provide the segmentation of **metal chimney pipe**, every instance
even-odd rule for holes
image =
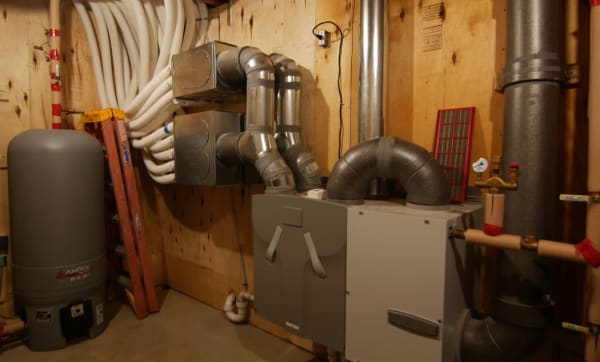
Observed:
[[[509,174],[509,164],[514,163],[520,164],[519,190],[507,192],[504,219],[504,228],[506,233],[535,236],[551,240],[555,238],[557,188],[558,130],[563,74],[560,56],[560,0],[507,0],[507,62],[504,74],[505,112],[503,147],[504,173]],[[538,258],[535,254],[511,251],[501,251],[499,255],[498,276],[492,316],[482,319],[471,318],[466,321],[462,335],[461,362],[481,361],[496,362],[520,361],[535,351],[545,339],[546,332],[552,321],[552,301],[550,295],[550,281],[545,261]]]
[[[384,42],[385,0],[362,0],[360,12],[360,59],[359,82],[359,130],[358,139],[359,143],[378,137],[383,136],[383,99],[384,91],[383,84],[384,56]]]

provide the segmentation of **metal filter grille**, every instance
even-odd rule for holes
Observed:
[[[439,162],[446,172],[451,192],[451,202],[464,202],[466,198],[471,147],[473,122],[475,111],[475,107],[468,107],[466,108],[446,109],[438,111],[437,120],[436,133],[434,145],[434,158]]]

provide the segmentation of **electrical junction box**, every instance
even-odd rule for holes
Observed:
[[[219,54],[227,50],[236,48],[236,46],[218,41],[214,41],[195,48],[172,56],[173,88],[174,97],[180,100],[203,101],[213,103],[233,103],[238,102],[244,98],[244,88],[236,87],[232,87],[223,82],[218,75],[217,68],[217,59]]]
[[[481,204],[477,202],[449,206],[445,209],[422,209],[388,201],[368,201],[362,205],[347,205],[335,202],[288,195],[254,195],[253,200],[254,252],[255,260],[255,307],[258,314],[296,334],[311,339],[332,349],[345,352],[345,358],[351,361],[394,361],[453,362],[459,347],[457,328],[465,310],[473,304],[476,271],[473,267],[474,247],[460,240],[449,241],[448,234],[450,226],[463,229],[480,225],[482,218]]]
[[[223,165],[217,158],[216,151],[216,142],[223,133],[239,133],[242,129],[241,113],[218,111],[206,111],[176,116],[174,120],[175,179],[180,184],[214,186],[232,185],[240,183],[240,167],[236,165],[228,166]]]

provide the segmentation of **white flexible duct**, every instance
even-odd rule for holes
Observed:
[[[150,152],[155,153],[166,150],[174,145],[174,137],[175,136],[171,135],[158,142],[149,147]]]
[[[95,20],[98,36],[98,40],[100,47],[100,53],[104,77],[104,88],[106,92],[108,104],[102,105],[103,108],[112,107],[117,107],[117,104],[112,73],[112,64],[110,46],[107,27],[99,4],[94,2],[90,2],[90,6],[92,10],[92,14]]]
[[[155,130],[155,131],[146,136],[142,138],[133,140],[132,145],[136,148],[143,148],[148,147],[157,142],[172,134],[173,128],[173,122],[170,122],[163,127]]]
[[[196,37],[196,25],[198,13],[197,12],[197,8],[192,0],[184,0],[185,18],[185,31],[181,47],[181,51],[185,51],[190,49]]]
[[[135,113],[142,106],[144,102],[151,94],[156,87],[170,77],[170,67],[164,67],[147,85],[147,86],[142,89],[130,104],[127,105],[124,110],[127,115],[131,115]]]
[[[174,92],[170,91],[165,94],[154,104],[150,108],[146,113],[139,117],[134,120],[130,120],[128,123],[130,129],[133,130],[139,129],[149,123],[153,118],[157,116],[158,112],[173,101],[173,93]]]
[[[171,44],[175,32],[174,25],[176,22],[176,9],[174,9],[176,2],[173,0],[165,0],[165,16],[166,20],[163,37],[159,44],[160,46],[160,50],[154,73],[155,75],[159,73],[168,63],[171,48]]]
[[[119,107],[125,110],[128,120],[129,135],[132,139],[132,147],[144,149],[144,162],[153,180],[160,183],[174,183],[174,156],[172,128],[172,114],[181,109],[172,103],[173,97],[169,62],[172,55],[188,49],[206,39],[208,16],[206,5],[196,0],[88,0],[94,22],[92,22],[88,11],[81,0],[74,0],[74,5],[82,21],[89,44],[101,107]],[[199,16],[200,24],[195,23]]]
[[[140,51],[140,72],[138,76],[139,87],[142,88],[148,83],[148,79],[150,72],[150,38],[148,34],[149,32],[148,26],[145,15],[145,11],[141,3],[137,0],[129,0],[128,3],[134,12],[136,24],[138,32]]]
[[[172,148],[165,151],[154,153],[152,153],[152,157],[155,159],[163,161],[167,161],[175,159],[174,158],[174,149]]]
[[[125,97],[123,73],[122,58],[121,52],[122,48],[120,40],[120,36],[115,21],[107,4],[99,1],[98,6],[99,11],[104,19],[108,33],[108,38],[111,45],[110,49],[113,55],[109,57],[113,62],[113,68],[115,92],[115,105],[122,109],[122,102],[124,101]]]
[[[146,100],[140,109],[130,117],[134,119],[139,117],[148,111],[155,103],[172,89],[172,79],[169,77],[155,89],[153,91],[150,95]]]

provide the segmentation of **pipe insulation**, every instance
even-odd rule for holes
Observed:
[[[517,163],[520,169],[519,188],[515,191],[507,192],[504,219],[504,229],[507,234],[531,235],[550,240],[556,239],[557,211],[557,199],[558,129],[561,99],[560,94],[563,74],[559,55],[560,35],[560,0],[508,0],[507,5],[507,60],[504,75],[505,111],[503,149],[504,173],[508,175],[510,163]],[[535,351],[543,340],[552,319],[553,305],[550,295],[550,280],[546,265],[547,261],[530,252],[502,250],[499,254],[496,290],[491,317],[484,319],[471,319],[465,323],[461,351],[463,362],[478,361],[520,361]]]
[[[312,153],[307,150],[303,144],[301,132],[301,93],[302,81],[301,74],[294,61],[280,54],[271,54],[270,58],[274,66],[276,77],[276,128],[275,139],[279,151],[292,171],[296,182],[297,192],[303,192],[321,187],[319,168]]]
[[[49,0],[49,19],[48,40],[50,48],[49,55],[50,58],[49,73],[51,81],[52,118],[52,129],[58,129],[62,128],[62,107],[61,84],[61,73],[60,68],[61,58],[60,35],[60,20],[61,0]]]
[[[588,114],[589,124],[588,159],[588,193],[600,193],[600,167],[596,158],[600,153],[600,104],[597,100],[600,96],[600,3],[592,1],[590,25],[590,72]],[[589,292],[588,320],[591,325],[600,326],[600,268],[587,268]],[[586,225],[586,234],[595,249],[600,251],[600,203],[590,203],[587,210]],[[600,362],[600,348],[596,336],[590,335],[586,337],[585,354],[586,361],[595,362]]]
[[[437,161],[422,147],[406,141],[391,137],[381,137],[364,142],[351,148],[344,155],[335,165],[328,182],[328,199],[339,200],[354,204],[359,204],[363,202],[367,191],[369,182],[378,177],[387,177],[397,179],[407,192],[407,203],[436,206],[449,204],[450,194],[446,174]]]
[[[218,76],[226,83],[235,86],[246,84],[246,97],[247,101],[245,125],[245,131],[238,136],[229,134],[221,136],[219,141],[224,140],[235,140],[231,142],[217,142],[217,154],[237,155],[240,160],[254,165],[264,182],[267,193],[295,193],[295,186],[293,174],[278,151],[273,134],[274,118],[275,111],[274,106],[274,72],[273,65],[268,56],[255,47],[243,47],[225,51],[218,56],[217,63]],[[233,157],[227,157],[228,162]]]

